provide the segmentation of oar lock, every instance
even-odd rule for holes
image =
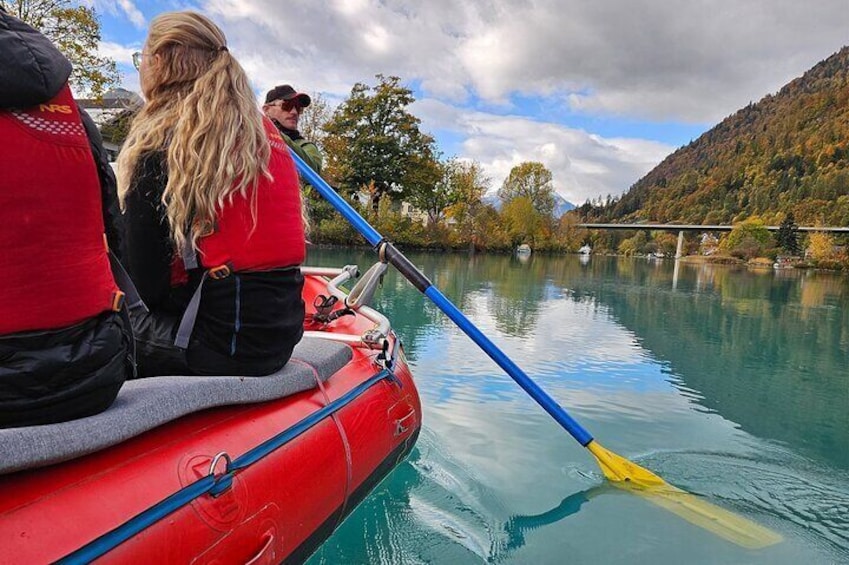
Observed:
[[[342,316],[349,315],[354,315],[354,312],[347,306],[337,310],[333,310],[339,299],[333,295],[328,296],[324,295],[317,295],[313,304],[315,312],[312,316],[312,320],[326,325]]]

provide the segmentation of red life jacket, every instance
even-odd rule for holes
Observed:
[[[0,275],[0,335],[36,330],[64,328],[111,309],[120,293],[110,270],[104,234],[101,189],[91,148],[74,99],[67,84],[56,97],[45,103],[31,108],[0,110],[0,135],[3,145],[0,155],[0,244],[4,263]]]
[[[198,240],[199,264],[207,270],[227,264],[235,271],[260,271],[300,265],[305,260],[305,237],[302,217],[299,182],[294,162],[285,143],[272,123],[264,117],[263,121],[271,147],[271,154],[268,166],[272,179],[261,177],[255,188],[247,190],[247,196],[235,194],[231,202],[225,204],[218,214],[215,232]],[[183,261],[177,260],[172,263],[172,283],[185,279],[181,274]],[[254,189],[256,198],[253,218],[251,208]]]

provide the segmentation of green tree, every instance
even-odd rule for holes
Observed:
[[[762,220],[754,216],[735,225],[730,233],[724,238],[720,244],[720,248],[732,255],[747,259],[751,259],[761,254],[769,245],[772,238]]]
[[[792,211],[787,214],[782,222],[776,235],[776,241],[778,245],[791,255],[799,255],[800,249],[798,238],[798,227],[795,222],[794,216]]]
[[[357,191],[373,182],[375,189],[372,202],[375,211],[384,195],[399,199],[405,198],[409,185],[419,182],[425,175],[420,168],[431,168],[434,160],[434,139],[419,130],[420,120],[407,110],[414,99],[411,89],[401,85],[399,77],[377,74],[378,84],[372,87],[361,83],[354,85],[349,98],[340,105],[324,128],[328,136],[324,139],[329,170],[348,191]]]
[[[645,231],[640,230],[635,233],[635,235],[630,238],[623,240],[618,247],[618,252],[624,255],[629,256],[637,254],[645,253],[649,241]]]
[[[98,45],[101,39],[101,28],[99,19],[93,7],[82,5],[76,5],[69,0],[0,0],[0,4],[6,11],[24,21],[47,36],[70,61],[74,67],[69,81],[76,91],[86,93],[98,99],[108,89],[117,85],[120,79],[115,61],[107,57],[98,56]]]
[[[552,174],[541,162],[524,162],[512,168],[508,176],[503,183],[498,193],[500,197],[506,204],[518,197],[524,197],[530,200],[535,211],[542,216],[550,217],[553,213],[555,203]]]
[[[436,223],[446,215],[450,215],[460,224],[473,217],[481,203],[481,199],[489,186],[489,179],[483,174],[481,166],[475,162],[463,161],[453,158],[441,163],[434,162],[422,164],[418,169],[423,176],[420,182],[411,182],[408,188],[407,201],[418,209],[426,213],[430,225]]]
[[[101,134],[104,141],[117,145],[122,145],[128,134],[131,123],[138,110],[133,108],[128,108],[105,122],[100,128]]]
[[[455,188],[452,183],[448,165],[427,157],[416,157],[407,177],[406,196],[406,201],[419,210],[426,213],[428,226],[434,226],[444,215],[445,209],[453,203],[455,196]]]

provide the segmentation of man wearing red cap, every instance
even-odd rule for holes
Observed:
[[[314,171],[320,174],[322,165],[322,156],[318,148],[314,143],[303,138],[298,129],[298,122],[303,109],[310,105],[311,99],[307,94],[298,92],[290,85],[286,84],[275,87],[267,93],[263,110],[268,117],[274,122],[288,146],[292,148]]]

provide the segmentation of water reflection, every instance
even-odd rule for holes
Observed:
[[[685,390],[692,399],[757,436],[782,441],[834,465],[849,469],[849,308],[845,307],[849,291],[846,277],[798,271],[756,271],[720,266],[597,257],[546,257],[535,254],[522,264],[515,256],[410,254],[410,259],[462,310],[476,320],[491,317],[499,334],[522,339],[534,338],[536,347],[545,346],[545,332],[554,332],[550,338],[574,330],[538,327],[542,310],[555,308],[565,300],[599,311],[633,334],[638,344],[675,376],[669,381]],[[416,360],[420,343],[428,343],[451,323],[403,279],[393,273],[385,279],[388,288],[378,294],[377,307],[390,314],[397,329],[407,343],[411,359]],[[551,357],[563,356],[562,343],[551,339]],[[364,251],[358,261],[363,267],[373,262],[371,252]],[[346,252],[324,251],[321,261]]]
[[[602,483],[601,485],[577,492],[566,497],[556,506],[542,513],[531,515],[514,515],[506,523],[504,527],[507,534],[507,539],[503,549],[502,560],[526,544],[525,533],[557,523],[579,512],[582,506],[596,496],[605,495],[627,494],[609,483]]]
[[[772,272],[748,273],[722,267],[684,265],[679,276],[678,292],[671,292],[665,271],[641,270],[636,262],[624,267],[619,261],[609,266],[616,274],[598,273],[596,277],[568,278],[562,282],[580,294],[587,293],[608,307],[616,321],[636,334],[654,357],[665,362],[686,387],[700,391],[700,403],[758,436],[783,441],[840,467],[849,467],[849,348],[849,310],[843,306],[847,297],[847,280],[837,276],[808,273],[775,277]]]
[[[408,257],[497,344],[611,449],[660,474],[670,482],[782,532],[788,541],[773,552],[749,555],[632,496],[608,497],[594,463],[425,298],[391,270],[375,306],[387,314],[404,340],[423,397],[425,429],[413,456],[386,480],[321,551],[315,563],[362,562],[378,563],[561,562],[567,550],[572,562],[749,563],[845,562],[849,545],[849,374],[849,289],[845,278],[815,273],[762,271],[599,257],[547,257],[534,254],[524,264],[514,257],[411,253]],[[348,251],[324,250],[309,257],[312,264],[339,265],[356,261],[363,269],[375,260],[368,250],[356,258]]]

